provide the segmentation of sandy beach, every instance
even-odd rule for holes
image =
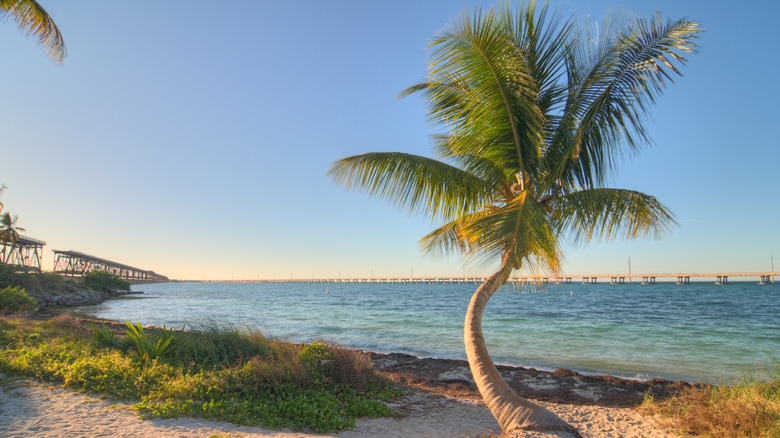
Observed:
[[[256,427],[242,427],[227,423],[188,417],[173,419],[142,420],[129,403],[120,403],[66,389],[54,384],[28,379],[2,377],[0,387],[0,436],[9,438],[36,437],[262,437],[289,438],[316,437],[366,438],[371,437],[389,438],[400,437],[489,437],[500,432],[498,425],[484,405],[459,378],[439,380],[444,384],[439,385],[433,380],[410,374],[392,374],[394,380],[408,382],[404,394],[393,402],[393,406],[405,414],[405,418],[359,419],[354,429],[326,435],[286,430],[268,430]],[[578,429],[585,438],[662,438],[673,437],[658,426],[656,419],[643,416],[631,407],[611,407],[580,403],[572,404],[538,401]],[[561,436],[557,434],[527,433],[521,436],[534,438]],[[448,377],[459,376],[459,370],[448,367]],[[548,386],[555,385],[554,381],[548,379]],[[585,388],[582,393],[593,391]]]

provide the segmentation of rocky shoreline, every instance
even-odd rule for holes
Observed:
[[[535,400],[561,404],[627,408],[637,406],[642,403],[646,393],[651,393],[655,399],[665,399],[685,389],[709,387],[709,384],[667,380],[658,378],[642,381],[606,375],[587,375],[563,368],[551,372],[524,367],[497,365],[499,372],[515,391],[523,397]],[[372,361],[377,369],[397,383],[462,399],[480,400],[481,398],[472,377],[467,361],[435,358],[423,358],[401,353],[382,354],[378,353],[370,353]]]
[[[48,290],[28,291],[29,295],[38,301],[37,309],[42,310],[54,307],[72,307],[99,304],[109,299],[138,292],[98,291],[82,285],[72,284],[65,288],[54,290]]]

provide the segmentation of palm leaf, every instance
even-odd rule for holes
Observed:
[[[556,179],[562,178],[570,184],[576,183],[582,188],[591,188],[604,183],[614,170],[622,154],[633,151],[650,140],[643,123],[649,107],[672,79],[671,73],[680,74],[675,64],[682,65],[687,61],[679,52],[695,52],[697,47],[693,42],[700,30],[697,23],[684,19],[663,23],[659,14],[649,22],[639,18],[630,26],[619,15],[605,21],[605,31],[596,38],[588,34],[586,28],[578,39],[580,44],[568,44],[569,96],[564,113],[550,142],[547,158],[551,171],[549,178]]]
[[[465,224],[473,222],[489,213],[491,209],[487,209],[461,217],[438,228],[422,238],[419,243],[420,248],[427,254],[435,257],[447,255],[454,253],[462,255],[471,254],[477,250],[477,241],[470,241],[463,230]]]
[[[370,153],[345,158],[337,161],[332,165],[328,172],[334,182],[348,189],[356,188],[406,210],[411,214],[422,213],[446,220],[452,220],[471,211],[478,206],[486,203],[490,196],[490,186],[475,175],[451,165],[430,158],[404,153]]]
[[[535,172],[540,154],[541,134],[543,115],[535,103],[538,92],[538,87],[528,67],[523,49],[515,45],[511,34],[507,34],[508,27],[502,23],[503,16],[492,10],[486,13],[476,12],[472,17],[465,11],[436,36],[430,46],[431,51],[428,87],[424,88],[432,104],[430,114],[450,125],[453,135],[450,145],[454,153],[485,156],[504,168],[513,169],[517,172]],[[483,139],[492,139],[489,149]]]
[[[559,83],[564,71],[566,51],[561,49],[561,44],[568,44],[575,24],[571,18],[567,18],[559,11],[552,12],[546,2],[537,10],[535,2],[531,2],[525,7],[521,4],[517,9],[513,8],[507,3],[499,7],[499,14],[503,15],[502,25],[507,27],[506,32],[512,36],[514,46],[522,48],[528,67],[539,91],[537,99],[537,104],[543,112],[547,113],[565,100],[566,93],[561,91]]]
[[[462,228],[463,235],[470,244],[470,255],[492,260],[505,255],[511,258],[515,269],[520,268],[525,260],[532,261],[528,266],[554,272],[560,269],[560,250],[555,228],[547,211],[526,190],[519,194],[510,202],[474,219],[464,224]]]
[[[600,239],[611,240],[618,238],[631,239],[641,236],[651,236],[658,238],[668,235],[676,222],[670,210],[659,202],[655,197],[634,191],[608,188],[601,188],[579,191],[562,196],[551,201],[551,207],[555,214],[555,218],[562,233],[568,235],[576,242],[589,242],[595,237]]]
[[[0,0],[0,19],[13,19],[18,25],[20,30],[28,37],[36,37],[38,43],[48,55],[51,59],[60,64],[62,64],[66,55],[66,51],[63,38],[57,26],[51,17],[43,8],[40,4],[33,0]]]

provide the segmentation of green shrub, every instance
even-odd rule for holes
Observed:
[[[38,301],[28,295],[25,289],[14,286],[8,286],[1,290],[0,291],[0,314],[11,313],[22,310],[33,309],[38,303]]]
[[[102,328],[98,329],[97,325],[93,322],[90,322],[96,342],[100,345],[109,346],[113,346],[116,344],[115,333],[112,331],[106,328],[105,324],[102,324]]]
[[[333,354],[325,343],[321,341],[316,341],[305,346],[299,353],[299,357],[302,362],[312,365],[323,365],[332,360],[333,360]]]
[[[41,289],[44,290],[76,290],[76,283],[74,279],[54,272],[41,272],[32,274],[37,280]]]
[[[144,361],[155,359],[163,355],[174,338],[173,330],[162,330],[159,336],[154,337],[146,334],[140,322],[135,326],[128,321],[125,322],[129,329],[124,331],[134,343],[137,348],[139,353]]]
[[[35,270],[26,269],[18,266],[9,265],[0,263],[0,289],[10,286],[16,286],[24,289],[31,295],[35,295],[42,292],[49,294],[59,294],[72,292],[79,289],[74,280],[66,276],[52,272],[39,272]]]
[[[18,268],[16,266],[0,263],[0,288],[5,288],[9,286],[23,286],[23,280],[24,274],[20,273]]]
[[[332,363],[334,356],[326,344],[320,341],[316,341],[305,346],[298,354],[298,360],[308,368],[308,375],[313,378],[313,384],[317,387],[321,387],[327,385],[332,381],[331,377],[333,364]]]
[[[106,271],[93,271],[85,275],[81,283],[82,284],[97,291],[130,291],[130,283],[122,279],[118,276],[111,274]]]
[[[220,324],[213,322],[200,323],[195,330],[178,331],[177,335],[166,353],[166,361],[192,371],[229,367],[258,356],[265,356],[271,348],[271,343],[261,333],[248,329],[240,330],[229,324]]]

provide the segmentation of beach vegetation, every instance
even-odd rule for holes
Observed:
[[[108,346],[114,346],[116,343],[116,333],[106,327],[104,322],[99,329],[94,321],[90,321],[90,325],[92,329],[95,340],[99,345]]]
[[[54,272],[41,272],[34,268],[5,264],[0,263],[0,289],[8,287],[16,287],[25,290],[28,295],[38,301],[38,307],[46,306],[49,301],[55,297],[65,295],[76,294],[82,291],[87,291],[86,287],[78,285],[74,279]]]
[[[211,324],[205,331],[158,329],[135,325],[124,334],[119,324],[88,322],[66,314],[44,321],[32,321],[19,318],[0,318],[0,372],[62,382],[69,387],[118,399],[137,402],[134,407],[144,418],[166,418],[189,415],[246,425],[276,428],[308,429],[320,433],[354,427],[356,417],[397,415],[386,403],[397,393],[388,382],[375,371],[367,355],[321,342],[302,345],[267,339],[255,329],[238,329]],[[150,342],[145,348],[162,340],[169,343],[166,350],[155,357],[138,348],[130,334]]]
[[[130,283],[122,279],[117,275],[112,274],[106,271],[96,270],[86,274],[80,283],[96,291],[103,291],[107,292],[114,291],[130,291]]]
[[[18,266],[8,264],[0,263],[0,287],[4,288],[10,286],[23,286],[24,282],[24,278]]]
[[[765,378],[747,377],[738,383],[701,388],[690,387],[674,397],[658,400],[648,393],[640,408],[644,413],[662,416],[665,426],[678,434],[717,438],[780,438],[780,363],[774,370]]]
[[[248,328],[241,330],[228,323],[221,324],[214,321],[208,321],[195,324],[190,331],[181,330],[177,332],[172,342],[171,348],[166,352],[166,360],[185,370],[197,372],[199,369],[231,366],[256,356],[264,356],[268,354],[268,340],[257,330],[253,328]]]
[[[518,396],[500,376],[487,351],[482,331],[482,313],[491,296],[505,283],[513,271],[523,269],[532,273],[561,271],[563,241],[578,243],[645,236],[662,237],[676,224],[671,211],[652,196],[636,191],[608,187],[619,163],[651,142],[644,122],[652,106],[686,61],[684,54],[696,51],[697,23],[686,19],[666,20],[659,14],[648,20],[616,12],[608,14],[603,22],[575,21],[532,1],[515,6],[505,2],[489,10],[464,11],[432,39],[428,78],[401,93],[421,95],[427,100],[430,120],[445,131],[433,135],[433,149],[438,159],[398,152],[360,154],[335,161],[328,172],[334,182],[348,189],[358,189],[409,212],[427,214],[442,225],[420,240],[420,247],[430,255],[461,254],[479,267],[498,262],[499,267],[476,291],[467,310],[464,337],[471,371],[480,393],[504,432],[516,430],[562,430],[578,436],[578,431],[549,411]]]
[[[165,352],[175,337],[173,330],[168,330],[164,327],[160,330],[155,331],[155,335],[148,335],[139,321],[136,327],[127,320],[125,325],[129,328],[125,332],[135,345],[141,357],[145,362],[162,356]]]
[[[34,309],[38,302],[38,301],[28,295],[25,289],[15,286],[8,286],[0,290],[0,314],[14,313],[15,312]]]
[[[22,266],[0,263],[0,287],[15,286],[25,288],[32,295],[43,292],[47,292],[57,294],[73,292],[84,288],[76,284],[76,280],[70,277],[54,272],[41,272],[36,269]]]

